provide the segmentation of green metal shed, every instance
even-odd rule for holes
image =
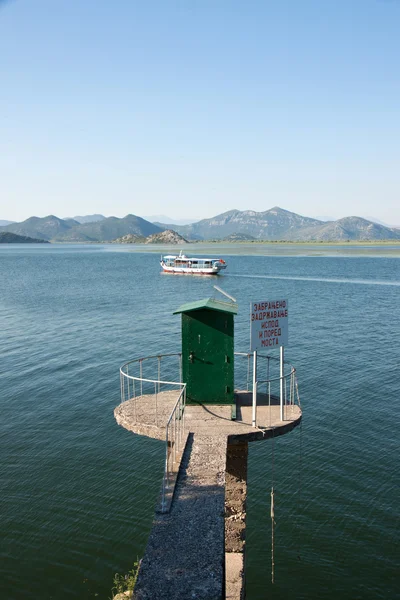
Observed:
[[[237,313],[237,308],[235,304],[210,298],[185,304],[172,314],[182,314],[182,372],[183,380],[187,385],[187,403],[218,404],[234,404],[234,317]]]

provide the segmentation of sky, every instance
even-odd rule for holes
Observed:
[[[112,0],[0,0],[0,219],[20,221],[34,215],[67,217],[97,213],[122,217],[130,213],[141,216],[164,214],[174,219],[207,218],[232,209],[264,211],[276,206],[307,216],[338,219],[349,215],[375,219],[400,227],[400,0]]]

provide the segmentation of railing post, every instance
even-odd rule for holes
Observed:
[[[292,367],[291,376],[291,401],[292,409],[291,407],[292,412],[292,416],[293,414],[295,402],[295,398],[294,379],[294,370]]]
[[[133,389],[134,407],[134,414],[135,422],[137,422],[137,408],[136,389],[135,380],[134,378],[132,382],[133,386],[132,385]]]
[[[129,366],[128,364],[126,368],[127,382],[127,400],[131,399],[130,398],[130,390],[129,373]]]
[[[288,405],[287,398],[287,381],[286,377],[283,378],[284,382],[284,402],[285,410],[286,411],[287,403]],[[287,412],[284,414],[287,415]]]
[[[158,397],[157,388],[157,384],[158,383],[154,382],[155,396],[155,412],[156,420],[155,418],[156,423],[156,427],[158,427]]]
[[[177,426],[176,409],[174,412],[174,451],[173,458],[174,464],[176,461],[176,455],[177,437]]]
[[[169,479],[168,475],[169,471],[169,437],[168,433],[169,425],[167,422],[166,431],[166,450],[165,471],[165,479],[166,483],[165,484],[165,488],[168,489],[169,487]]]
[[[280,346],[280,420],[283,421],[284,419],[284,364],[284,345]]]
[[[297,401],[300,408],[301,405],[300,398],[298,388],[298,381],[296,376],[295,378],[295,384],[297,396]]]
[[[294,405],[294,372],[293,367],[291,372],[291,376],[290,397],[290,402],[293,407]]]
[[[186,398],[186,385],[184,385],[184,399],[183,416],[183,432],[185,436],[185,430],[186,432],[185,426],[186,428],[185,420],[185,416]]]
[[[269,425],[271,428],[271,382],[272,381],[268,380],[268,397],[269,415]]]
[[[179,405],[179,445],[181,449],[182,441],[182,428],[183,408],[183,390],[181,389]]]

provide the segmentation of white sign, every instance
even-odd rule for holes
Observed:
[[[261,349],[271,349],[288,345],[288,300],[276,299],[278,300],[272,300],[256,302],[252,302],[250,306],[250,350],[253,351]]]

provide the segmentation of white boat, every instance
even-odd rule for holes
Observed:
[[[181,251],[179,255],[170,255],[162,256],[161,259],[160,264],[164,272],[176,274],[190,274],[211,275],[215,275],[227,267],[226,262],[220,258],[208,258],[188,257]]]

